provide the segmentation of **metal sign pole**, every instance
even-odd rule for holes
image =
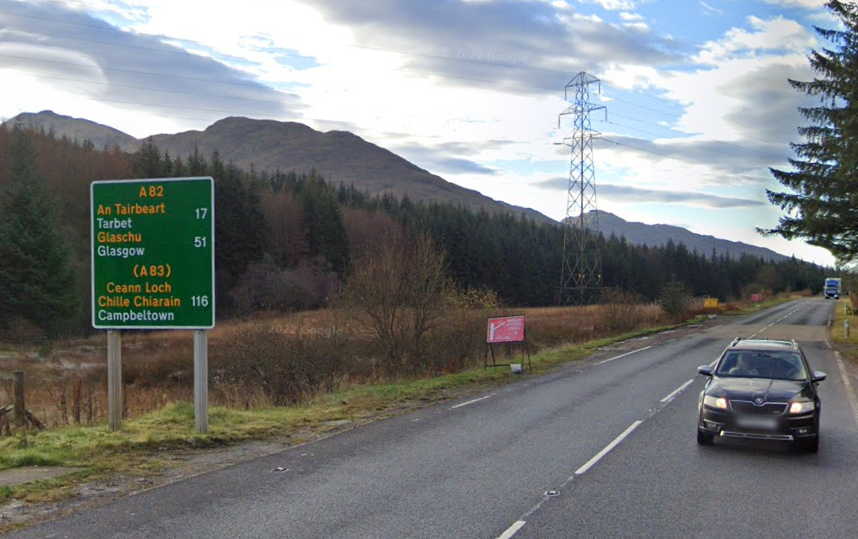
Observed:
[[[194,378],[195,400],[195,421],[197,433],[205,434],[208,430],[208,332],[203,330],[196,330],[194,333]]]
[[[108,397],[109,427],[111,431],[117,431],[121,429],[122,411],[123,407],[121,359],[121,335],[120,331],[114,330],[108,330],[107,341],[108,363]]]

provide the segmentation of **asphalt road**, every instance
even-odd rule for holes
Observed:
[[[581,538],[843,538],[856,536],[854,513],[858,492],[858,421],[837,359],[823,339],[834,303],[813,299],[795,302],[655,346],[642,339],[629,352],[607,351],[539,378],[523,376],[521,382],[463,401],[447,403],[354,429],[329,438],[141,494],[95,509],[9,535],[15,537],[239,539],[264,538],[461,538],[466,539]],[[733,337],[796,338],[808,354],[812,368],[829,373],[822,385],[822,435],[819,454],[799,454],[779,445],[754,442],[752,446],[720,442],[711,448],[696,445],[697,396],[705,381],[695,373],[698,365],[712,362]]]

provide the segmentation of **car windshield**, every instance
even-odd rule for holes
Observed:
[[[745,351],[738,350],[727,352],[719,363],[715,375],[723,377],[760,378],[798,381],[807,379],[807,372],[800,355],[794,352],[778,351]]]

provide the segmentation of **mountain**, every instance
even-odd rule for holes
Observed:
[[[690,250],[694,250],[708,257],[714,249],[716,253],[735,257],[745,254],[763,258],[767,260],[781,261],[790,258],[769,249],[744,243],[721,239],[707,235],[696,234],[684,228],[665,224],[648,225],[640,222],[629,222],[609,212],[598,211],[599,229],[606,238],[613,234],[618,237],[624,237],[629,243],[652,246],[664,246],[670,240],[677,244],[682,243]],[[592,220],[592,212],[585,219]]]
[[[475,191],[458,186],[413,164],[390,151],[373,144],[350,132],[340,131],[319,132],[301,123],[231,117],[218,121],[202,131],[155,135],[150,137],[160,149],[174,156],[187,156],[197,147],[206,156],[217,150],[224,161],[232,161],[239,167],[249,169],[252,164],[257,171],[285,171],[308,172],[313,168],[332,183],[353,184],[359,189],[375,194],[389,192],[397,196],[407,195],[413,201],[433,201],[450,202],[489,212],[523,213],[538,222],[558,223],[538,212],[491,199]],[[628,222],[608,212],[599,211],[600,231],[605,235],[624,236],[630,243],[660,246],[672,240],[708,256],[714,250],[719,254],[739,255],[745,253],[766,259],[781,260],[788,258],[765,248],[693,233],[681,227]],[[98,147],[118,145],[124,150],[133,151],[144,142],[113,128],[83,119],[78,119],[44,111],[37,114],[23,113],[6,123],[12,123],[20,119],[25,125],[54,131],[55,135],[91,141]]]
[[[491,199],[474,190],[463,188],[417,166],[388,150],[371,143],[352,133],[344,131],[319,132],[301,123],[229,117],[216,122],[203,131],[190,131],[173,135],[158,135],[151,137],[159,148],[170,151],[171,155],[188,155],[197,145],[205,156],[217,149],[224,160],[231,160],[239,167],[248,169],[252,164],[257,170],[309,172],[313,168],[332,183],[353,184],[360,189],[376,194],[388,192],[400,197],[407,195],[414,202],[438,201],[464,205],[472,209],[482,209],[491,213],[502,212],[525,213],[529,218],[542,222],[557,222],[534,210],[511,205]]]
[[[38,130],[43,129],[48,132],[53,132],[59,137],[66,137],[80,141],[90,140],[96,148],[101,148],[117,146],[126,151],[133,151],[140,145],[140,141],[131,136],[111,127],[100,124],[87,120],[57,114],[50,110],[46,110],[36,114],[32,113],[22,113],[9,120],[6,124],[13,124],[20,120],[24,126]]]
[[[493,213],[523,214],[538,222],[557,222],[536,211],[494,200],[476,191],[456,185],[413,164],[392,152],[367,141],[352,133],[343,131],[320,132],[300,123],[230,117],[218,121],[202,131],[191,131],[175,134],[160,134],[149,137],[163,151],[169,151],[170,155],[186,157],[197,148],[207,157],[217,150],[224,161],[233,161],[239,168],[249,169],[252,165],[258,171],[308,172],[313,168],[331,183],[354,184],[357,188],[374,194],[391,193],[399,197],[406,195],[414,202],[447,202]],[[6,123],[13,123],[19,119],[26,125],[54,131],[55,135],[91,141],[98,147],[117,145],[131,152],[144,142],[112,128],[86,120],[57,115],[49,110],[36,114],[21,114]]]

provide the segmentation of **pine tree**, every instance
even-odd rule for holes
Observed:
[[[11,157],[11,183],[0,199],[0,325],[15,319],[23,319],[35,324],[52,336],[76,313],[80,303],[75,286],[75,277],[70,260],[71,252],[66,248],[60,228],[57,205],[36,169],[36,151],[22,125],[18,123],[14,128],[16,140]]]
[[[815,28],[818,34],[835,46],[830,49],[814,50],[809,57],[810,65],[818,76],[811,81],[789,81],[790,85],[797,90],[820,100],[819,106],[799,108],[800,114],[812,124],[797,130],[806,142],[790,145],[798,158],[790,159],[793,171],[770,169],[775,178],[790,191],[784,192],[767,191],[769,201],[787,212],[774,229],[760,231],[769,235],[780,235],[787,239],[804,238],[811,244],[828,249],[843,263],[858,258],[858,153],[855,149],[858,142],[858,7],[855,3],[829,0],[825,6],[842,24],[843,30]]]
[[[248,186],[241,171],[232,163],[224,164],[216,150],[212,156],[209,169],[214,179],[215,203],[215,235],[216,239],[215,264],[217,275],[217,283],[218,311],[228,315],[233,307],[230,293],[248,267],[251,262],[261,260],[268,249],[268,226],[262,209],[258,189],[252,185]],[[191,162],[194,167],[197,159],[192,157]]]
[[[134,155],[132,164],[134,173],[137,178],[162,178],[167,176],[167,166],[170,162],[162,159],[162,153],[150,137]]]
[[[307,180],[301,195],[303,223],[311,256],[320,256],[324,259],[329,269],[343,279],[348,272],[350,262],[348,237],[335,193],[315,172],[311,172],[310,176]]]

